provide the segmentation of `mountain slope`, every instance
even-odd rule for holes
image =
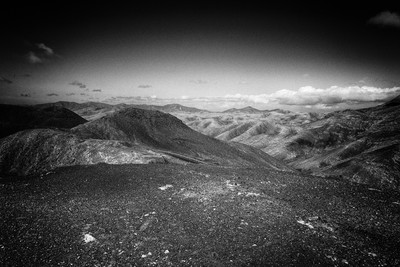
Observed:
[[[183,122],[171,115],[157,111],[132,108],[126,108],[94,121],[73,128],[72,132],[85,139],[87,138],[111,140],[121,140],[146,146],[154,150],[163,152],[167,151],[193,158],[197,160],[213,163],[221,164],[262,165],[269,165],[277,168],[289,170],[285,165],[280,163],[265,153],[255,153],[251,147],[243,146],[238,149],[233,146],[195,131],[186,126]]]
[[[400,115],[399,102],[397,98],[381,106],[359,110],[347,110],[328,114],[325,118],[306,126],[303,131],[287,148],[297,155],[290,164],[294,167],[308,170],[321,175],[329,175],[340,176],[355,182],[364,183],[379,187],[387,187],[400,190],[400,123],[398,119]]]
[[[0,138],[4,137],[22,130],[40,128],[72,128],[87,121],[73,112],[63,107],[51,106],[33,107],[29,106],[0,105]]]
[[[216,116],[215,114],[197,116],[184,114],[179,116],[187,125],[196,130],[222,140],[238,142],[256,147],[274,157],[284,161],[291,167],[323,176],[334,176],[360,183],[363,183],[382,188],[390,188],[400,190],[400,120],[400,95],[382,105],[367,109],[338,111],[326,114],[302,113],[275,111],[270,111],[259,114],[240,113],[236,110]]]
[[[72,134],[61,131],[48,129],[37,129],[22,131],[4,138],[0,142],[0,173],[7,173],[23,175],[46,172],[62,166],[83,165],[88,165],[100,163],[119,164],[146,164],[156,162],[164,163],[165,160],[162,154],[147,150],[137,146],[130,146],[123,142],[117,141],[86,139],[88,140],[81,139]]]
[[[240,166],[265,167],[271,169],[294,171],[294,170],[259,150],[242,144],[228,144],[219,140],[203,135],[189,128],[178,119],[171,115],[156,111],[131,108],[126,108],[99,119],[79,125],[67,131],[44,129],[28,130],[16,133],[0,140],[0,173],[11,173],[25,175],[49,171],[61,166],[86,165],[101,163],[119,164],[176,163],[184,164],[191,163],[212,164],[228,166]]]

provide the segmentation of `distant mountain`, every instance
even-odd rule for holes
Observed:
[[[197,132],[191,129],[174,116],[159,111],[138,109],[129,107],[114,112],[101,118],[77,126],[67,131],[58,131],[46,129],[22,131],[0,140],[0,172],[23,174],[25,175],[52,169],[63,166],[95,164],[103,162],[116,164],[157,162],[162,163],[185,163],[212,164],[230,166],[254,166],[280,170],[294,170],[259,150],[246,145],[235,143],[229,144]]]
[[[167,105],[156,107],[157,110],[169,113],[176,112],[187,112],[191,113],[191,112],[195,113],[202,112],[209,112],[206,110],[204,110],[191,107],[187,107],[179,104],[167,104]]]
[[[101,117],[113,112],[116,110],[126,107],[122,104],[117,105],[113,105],[97,102],[89,102],[81,103],[62,101],[57,102],[41,104],[35,106],[38,107],[61,107],[66,108],[74,112],[87,120],[93,120]]]
[[[245,107],[240,109],[232,108],[224,111],[221,113],[246,113],[250,114],[263,113],[263,111],[257,109],[250,106]]]
[[[92,108],[100,110],[101,109],[108,108],[112,108],[113,105],[103,103],[99,102],[88,102],[80,103],[64,101],[57,101],[59,102],[40,104],[36,105],[36,107],[52,107],[56,106],[57,107],[61,107],[69,109],[73,111],[88,108]]]
[[[400,95],[384,104],[376,107],[357,110],[350,110],[338,111],[326,114],[287,112],[280,110],[271,110],[258,114],[254,113],[243,116],[236,108],[225,112],[218,116],[179,116],[185,123],[193,129],[221,140],[238,142],[256,147],[276,158],[282,160],[294,168],[324,176],[333,176],[378,187],[400,189]]]
[[[168,104],[163,106],[157,105],[136,105],[132,104],[134,105],[129,105],[129,106],[142,109],[149,110],[156,110],[168,113],[180,112],[197,113],[204,112],[208,112],[210,111],[195,108],[191,107],[184,106],[179,104]]]
[[[93,102],[77,103],[73,102],[59,101],[59,102],[36,105],[38,107],[50,107],[54,106],[59,107],[63,107],[69,109],[89,121],[97,119],[127,107],[133,107],[146,110],[156,110],[168,113],[197,113],[208,112],[210,111],[195,108],[191,107],[187,107],[179,104],[168,104],[163,106],[157,105],[125,104],[123,103],[114,105],[97,102]]]
[[[70,128],[86,122],[86,120],[68,109],[61,106],[24,106],[4,105],[0,105],[0,138],[4,137],[22,130],[40,128]]]
[[[289,162],[293,167],[304,169],[323,175],[340,176],[355,182],[368,184],[378,187],[386,187],[400,189],[400,121],[400,105],[398,97],[385,104],[376,107],[357,110],[351,110],[339,111],[327,114],[324,118],[308,125],[287,145],[287,149],[296,155]]]

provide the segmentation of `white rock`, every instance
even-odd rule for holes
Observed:
[[[84,242],[87,243],[96,241],[96,240],[93,236],[89,234],[85,234],[84,237]]]
[[[298,220],[297,222],[303,225],[305,225],[309,227],[311,229],[315,228],[314,227],[313,225],[309,223],[304,221],[305,220]]]
[[[169,188],[174,187],[172,185],[168,184],[167,185],[159,187],[159,189],[164,191],[165,190]]]

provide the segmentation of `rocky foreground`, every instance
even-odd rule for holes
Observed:
[[[101,165],[66,167],[47,174],[23,178],[0,176],[0,266],[398,266],[400,262],[400,195],[392,191],[382,191],[376,188],[339,181],[262,168],[233,168],[192,164],[186,165],[110,165]]]

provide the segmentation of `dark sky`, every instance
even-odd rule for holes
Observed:
[[[193,101],[189,104],[200,106],[211,97],[218,103],[225,100],[226,106],[248,104],[267,106],[275,104],[292,105],[323,105],[327,107],[343,103],[378,101],[393,97],[400,85],[400,11],[398,6],[381,1],[377,4],[361,3],[357,5],[338,2],[314,4],[283,2],[279,5],[246,1],[227,3],[198,2],[184,5],[179,2],[139,4],[95,3],[74,3],[69,1],[62,4],[36,3],[28,5],[21,3],[4,5],[1,18],[2,36],[0,55],[0,102],[50,102],[60,100],[84,101],[93,100],[101,101],[113,99],[145,99],[153,101]]]

